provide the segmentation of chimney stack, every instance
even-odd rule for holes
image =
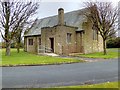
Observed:
[[[58,11],[58,25],[64,25],[64,9],[63,8],[59,8]]]

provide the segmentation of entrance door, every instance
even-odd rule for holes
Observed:
[[[54,52],[54,38],[50,38],[50,44],[51,42],[50,46],[51,44],[50,48],[52,49],[52,52]]]

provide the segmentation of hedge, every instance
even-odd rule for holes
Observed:
[[[120,48],[120,37],[115,37],[117,38],[112,38],[107,40],[107,48]]]

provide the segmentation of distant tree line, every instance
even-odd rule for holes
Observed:
[[[11,44],[11,48],[17,48],[17,43],[16,42],[12,42]],[[1,42],[1,46],[2,48],[6,48],[6,46],[5,42]],[[22,42],[20,42],[19,48],[24,48],[24,43]]]
[[[107,48],[120,48],[120,37],[115,37],[117,38],[111,38],[107,40]]]

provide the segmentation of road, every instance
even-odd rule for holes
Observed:
[[[3,67],[2,70],[2,87],[5,88],[33,88],[48,87],[52,87],[66,85],[79,85],[87,83],[96,83],[110,81],[117,81],[118,79],[118,60],[107,60],[105,61],[94,62],[80,63],[68,64],[56,65],[38,66],[32,66],[14,67]]]

